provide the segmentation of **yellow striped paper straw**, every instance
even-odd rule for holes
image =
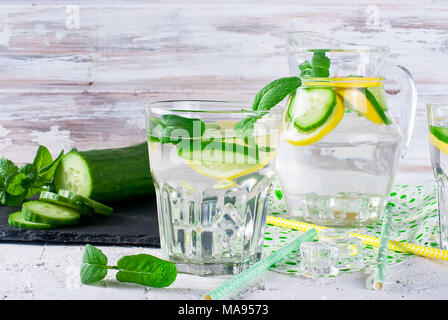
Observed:
[[[399,252],[405,253],[409,253],[421,256],[442,260],[448,261],[448,250],[444,250],[440,249],[393,240],[389,240],[388,245],[388,249]],[[321,226],[294,220],[271,216],[268,216],[266,223],[286,228],[295,229],[303,232],[313,228],[318,232],[325,229],[330,229],[327,227]],[[366,244],[379,247],[380,242],[380,238],[361,234],[353,232],[349,234],[360,239]]]

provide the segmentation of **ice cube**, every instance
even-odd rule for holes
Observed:
[[[358,266],[361,262],[361,258],[360,251],[363,245],[361,240],[355,237],[351,236],[349,230],[343,229],[324,229],[319,234],[319,240],[330,244],[337,247],[338,251],[339,269],[345,269],[352,268]]]
[[[311,276],[328,275],[336,275],[338,272],[338,249],[337,247],[326,242],[305,242],[300,245],[301,264],[300,266],[302,271],[307,275]]]

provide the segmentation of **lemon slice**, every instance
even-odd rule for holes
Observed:
[[[429,133],[429,137],[430,141],[434,146],[447,155],[448,155],[448,144],[440,140],[431,133]]]
[[[357,88],[376,87],[381,86],[383,79],[376,77],[368,77],[370,78],[362,77],[336,77],[332,78],[313,79],[309,81],[305,81],[304,84],[306,86],[329,86],[337,88]]]
[[[258,152],[258,159],[256,159],[246,155],[239,155],[233,152],[217,149],[213,151],[213,159],[211,159],[207,153],[199,151],[194,151],[196,155],[189,159],[199,159],[197,160],[188,160],[191,155],[187,156],[187,162],[189,166],[201,175],[213,178],[222,181],[226,180],[231,181],[236,178],[249,174],[261,169],[271,162],[276,157],[276,151],[271,150],[268,152]],[[224,187],[228,187],[230,183],[222,182]],[[226,161],[226,159],[230,159],[230,161]]]
[[[337,126],[344,116],[345,108],[340,97],[336,95],[336,105],[334,110],[332,114],[328,120],[316,130],[309,134],[305,134],[298,132],[296,128],[291,124],[288,129],[283,132],[286,141],[291,144],[297,146],[303,146],[312,144],[322,139],[328,134]]]
[[[381,117],[372,104],[361,91],[356,88],[350,88],[348,89],[337,89],[336,92],[343,100],[346,105],[351,109],[356,111],[360,113],[364,116],[369,120],[376,124],[381,125],[384,123]]]
[[[219,182],[214,185],[213,184],[213,189],[226,189],[234,186],[237,184],[232,180],[220,180]]]

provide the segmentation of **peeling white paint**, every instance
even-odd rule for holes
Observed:
[[[39,131],[33,130],[29,135],[36,137],[32,141],[45,146],[51,151],[58,152],[61,150],[69,151],[70,149],[74,147],[75,143],[70,137],[70,131],[66,130],[59,130],[60,126],[56,125],[51,127],[49,131]]]

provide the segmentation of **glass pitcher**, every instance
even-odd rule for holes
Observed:
[[[417,96],[414,80],[407,69],[389,63],[389,53],[388,48],[347,44],[314,32],[291,32],[288,39],[288,54],[290,73],[302,78],[302,86],[289,97],[283,112],[281,138],[278,157],[277,174],[288,211],[286,217],[327,226],[349,227],[366,225],[378,220],[382,216],[393,182],[399,158],[404,156],[409,144],[415,120]],[[399,103],[401,108],[388,109]]]

